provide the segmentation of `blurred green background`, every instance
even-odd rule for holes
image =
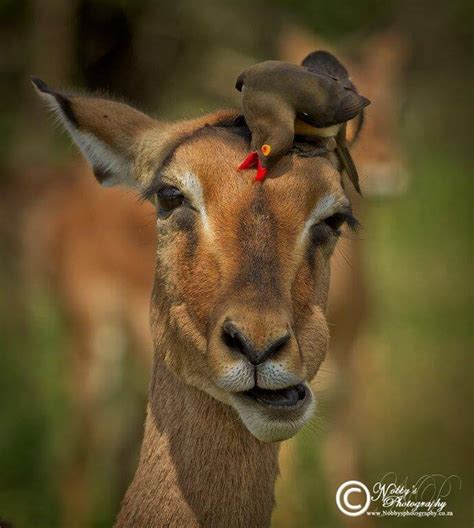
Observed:
[[[392,1],[326,2],[315,0],[192,1],[112,0],[0,0],[0,64],[2,108],[0,125],[0,518],[18,528],[66,526],[62,509],[63,473],[73,449],[78,425],[68,387],[70,328],[56,289],[25,248],[26,219],[45,186],[44,170],[62,170],[76,155],[67,138],[55,132],[29,85],[29,74],[36,74],[54,86],[78,87],[119,96],[162,118],[189,117],[237,103],[232,81],[245,66],[257,61],[281,56],[281,42],[291,30],[314,35],[349,55],[374,34],[389,30],[402,36],[406,53],[396,115],[398,140],[411,178],[406,188],[392,196],[367,198],[364,205],[363,260],[370,301],[369,316],[359,334],[356,355],[351,364],[355,374],[351,397],[356,414],[352,429],[360,447],[361,479],[372,484],[391,471],[411,482],[426,474],[459,475],[463,485],[447,499],[454,519],[385,518],[370,527],[472,526],[473,457],[472,308],[472,126],[471,122],[473,2],[466,1]],[[324,406],[324,389],[322,410],[314,425],[295,440],[292,490],[279,492],[274,527],[326,527],[353,526],[334,509],[334,489],[328,484],[322,446],[331,421],[331,405]],[[90,493],[86,527],[111,526],[135,459],[139,438],[134,438],[117,468],[117,459],[101,452],[88,467]],[[131,425],[140,431],[147,385],[146,367],[125,358],[124,379],[107,397],[111,430],[119,435]]]

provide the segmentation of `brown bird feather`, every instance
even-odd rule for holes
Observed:
[[[357,171],[351,157],[345,141],[345,123],[360,114],[370,101],[357,93],[349,78],[347,71],[337,59],[327,52],[318,51],[309,55],[301,66],[279,61],[266,61],[253,66],[241,73],[236,81],[236,88],[242,92],[242,107],[246,122],[252,134],[252,152],[241,165],[241,170],[259,164],[258,179],[263,180],[268,167],[288,152],[294,141],[296,120],[297,130],[303,128],[301,121],[312,127],[313,136],[336,137],[337,146],[336,151],[341,163],[355,187],[360,192]]]

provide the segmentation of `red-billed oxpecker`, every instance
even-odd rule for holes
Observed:
[[[242,170],[257,167],[256,181],[261,181],[265,179],[269,167],[288,152],[293,145],[295,134],[310,137],[327,138],[328,150],[335,150],[344,169],[358,192],[360,192],[357,171],[346,144],[346,122],[361,114],[370,101],[357,93],[345,67],[332,55],[325,51],[316,51],[307,56],[301,66],[279,61],[267,61],[254,65],[240,74],[236,83],[236,89],[242,93],[242,108],[244,117],[252,135],[251,147],[252,151],[238,168]]]

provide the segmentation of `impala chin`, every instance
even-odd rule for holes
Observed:
[[[279,390],[271,390],[256,388],[246,392],[234,394],[231,403],[238,413],[243,423],[252,435],[264,442],[277,442],[291,438],[310,420],[314,412],[316,405],[315,397],[307,384],[302,383]]]

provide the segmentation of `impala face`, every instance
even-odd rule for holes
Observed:
[[[94,97],[69,96],[55,92],[40,80],[34,78],[33,83],[38,92],[58,115],[90,163],[98,180],[104,184],[131,184],[157,203],[157,244],[155,284],[152,297],[151,322],[157,357],[155,368],[164,368],[163,363],[184,382],[233,407],[249,431],[263,441],[277,441],[292,437],[310,418],[316,402],[307,382],[315,376],[327,351],[329,335],[325,314],[329,283],[329,261],[344,223],[354,224],[349,202],[343,191],[340,174],[329,158],[285,156],[270,171],[264,183],[256,182],[248,171],[240,172],[235,169],[249,148],[249,143],[232,129],[218,125],[234,121],[235,113],[217,113],[197,120],[175,124],[161,123],[123,104]]]
[[[352,221],[349,202],[342,189],[340,175],[327,159],[287,157],[276,166],[263,184],[256,182],[250,173],[235,171],[236,164],[248,147],[247,143],[230,131],[222,129],[204,129],[176,149],[170,162],[156,172],[145,193],[157,196],[157,222],[158,244],[152,325],[156,348],[168,366],[187,381],[235,408],[246,427],[260,440],[275,441],[291,437],[309,420],[316,404],[308,383],[315,375],[326,353],[329,336],[325,313],[329,282],[329,260],[343,224]]]

